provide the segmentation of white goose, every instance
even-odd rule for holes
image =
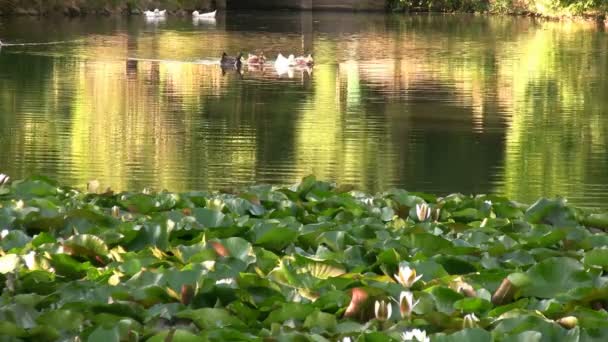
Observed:
[[[214,19],[216,15],[217,9],[216,11],[204,13],[202,12],[194,11],[192,14],[194,18],[201,19]]]
[[[149,10],[144,11],[145,16],[149,18],[157,18],[164,17],[166,14],[166,10],[160,10],[156,9],[153,11],[147,11]]]

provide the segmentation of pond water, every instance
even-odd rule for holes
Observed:
[[[541,196],[565,196],[579,206],[608,208],[608,34],[588,23],[546,22],[525,18],[459,15],[394,15],[372,14],[264,12],[232,13],[221,13],[214,22],[169,17],[166,21],[148,22],[143,18],[36,19],[32,18],[0,19],[0,39],[5,43],[25,43],[0,48],[0,171],[18,179],[34,173],[47,175],[80,188],[91,178],[117,190],[164,189],[179,191],[190,189],[218,189],[256,183],[291,184],[308,174],[373,193],[394,187],[440,194],[455,192],[500,194],[527,203]],[[273,60],[277,53],[313,54],[317,65],[310,71],[296,69],[279,76],[271,64],[262,70],[243,68],[242,74],[229,70],[224,75],[217,62],[223,50],[230,54],[262,51]]]

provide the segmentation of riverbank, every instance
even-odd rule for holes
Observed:
[[[229,10],[250,9],[279,10],[322,10],[367,11],[418,12],[466,12],[536,16],[555,19],[570,18],[593,20],[608,24],[608,4],[601,0],[432,0],[289,0],[285,1],[265,0],[237,1],[239,0],[127,0],[123,1],[107,0],[51,0],[47,1],[33,0],[14,1],[10,0],[0,0],[0,15],[9,16],[27,15],[34,16],[44,16],[58,14],[69,16],[98,15],[139,15],[145,10],[157,8],[166,9],[172,15],[188,15],[194,10]]]

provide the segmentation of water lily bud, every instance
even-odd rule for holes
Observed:
[[[511,302],[517,289],[508,279],[509,278],[504,278],[500,286],[493,295],[491,299],[494,305],[502,305]]]
[[[341,342],[352,342],[352,339],[349,337],[346,337],[342,338]]]
[[[117,206],[113,206],[111,209],[112,216],[116,218],[119,218],[120,216],[120,208]]]
[[[195,292],[193,286],[188,284],[183,284],[181,290],[181,303],[185,305],[186,305],[190,304]]]
[[[440,217],[441,211],[441,210],[442,209],[438,208],[434,210],[433,213],[432,217],[433,221],[438,221]]]
[[[376,319],[380,321],[384,321],[388,320],[391,316],[392,312],[392,307],[389,302],[385,302],[384,300],[380,301],[376,301],[375,304],[375,315]]]
[[[465,315],[463,323],[463,329],[477,327],[477,322],[478,324],[479,320],[475,315],[474,313],[470,313],[470,314]]]
[[[0,173],[0,186],[4,185],[8,183],[10,179],[10,177],[4,174]]]
[[[414,302],[413,293],[409,291],[402,291],[400,295],[400,302],[399,300],[400,307],[400,311],[402,318],[406,318],[410,317],[412,312],[414,308],[419,302],[419,300],[418,300]]]
[[[408,266],[400,266],[399,269],[398,273],[394,275],[394,276],[398,283],[399,283],[406,288],[409,288],[417,281],[423,276],[421,275],[416,276],[416,270],[412,269]]]
[[[146,195],[150,195],[151,194],[151,190],[148,188],[144,188],[142,191],[142,193]]]
[[[344,314],[345,317],[352,317],[360,312],[361,308],[369,297],[367,293],[364,289],[360,288],[352,288],[351,300]]]
[[[476,292],[473,287],[470,284],[463,282],[459,284],[458,285],[457,292],[458,292],[468,297],[475,297],[477,296]]]
[[[426,331],[418,329],[412,329],[414,330],[407,331],[402,334],[402,339],[405,341],[430,342],[430,338],[426,335]]]
[[[578,322],[578,321],[577,317],[571,316],[568,316],[561,318],[556,321],[559,324],[563,327],[567,329],[571,329],[577,326]]]
[[[16,202],[15,207],[15,208],[20,210],[24,208],[25,204],[23,200],[20,200]]]
[[[423,204],[417,204],[416,207],[416,211],[417,217],[420,222],[426,221],[430,216],[431,214],[431,208],[425,203],[421,203]]]

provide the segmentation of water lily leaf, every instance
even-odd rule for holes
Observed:
[[[489,342],[493,340],[490,333],[482,329],[476,328],[470,328],[468,329],[464,329],[455,333],[449,335],[443,334],[436,334],[432,337],[434,342],[465,342],[463,341],[472,342]]]
[[[61,336],[59,331],[53,327],[49,326],[36,326],[28,330],[28,334],[31,339],[38,341],[54,341],[60,338]]]
[[[244,239],[239,237],[232,237],[220,241],[223,247],[226,251],[228,256],[241,260],[248,264],[255,262],[256,258],[251,243]]]
[[[39,197],[53,196],[57,194],[58,188],[58,183],[48,178],[40,176],[33,176],[23,180],[19,181],[19,180],[12,183],[11,186],[14,194],[18,197],[26,199],[30,198]]]
[[[211,228],[224,226],[224,221],[226,216],[222,212],[206,208],[195,208],[192,210],[192,214],[200,224],[204,227]]]
[[[139,231],[136,238],[127,246],[131,249],[140,250],[150,246],[155,246],[162,250],[166,250],[170,248],[169,237],[172,231],[172,226],[165,222],[161,223],[154,223],[150,222],[138,227]]]
[[[306,317],[305,321],[303,326],[311,330],[311,332],[321,333],[332,332],[336,329],[337,323],[336,317],[334,315],[316,310]]]
[[[174,330],[165,330],[158,333],[148,339],[147,342],[165,342],[169,341],[176,342],[196,342],[205,341],[202,337],[192,333],[186,330],[180,329]]]
[[[191,320],[201,329],[208,329],[228,327],[243,327],[246,325],[227,310],[218,308],[201,308],[203,309],[191,310],[185,310],[176,314],[176,317],[181,318],[186,318]]]
[[[596,214],[591,214],[588,216],[584,218],[582,223],[586,226],[604,229],[608,229],[608,213],[594,213]]]
[[[117,327],[111,328],[105,328],[99,325],[88,337],[86,342],[120,342],[120,334]]]
[[[411,241],[410,243],[411,247],[416,248],[426,255],[431,256],[441,253],[441,251],[448,248],[453,245],[447,240],[438,236],[426,233],[420,233],[418,234],[411,234]]]
[[[507,336],[501,341],[505,342],[540,342],[542,338],[542,334],[540,332],[536,331],[525,331],[515,335]]]
[[[73,331],[77,331],[81,325],[84,319],[84,314],[70,310],[64,310],[60,309],[46,312],[37,317],[36,322],[40,325],[47,325],[60,328],[64,330]]]
[[[480,298],[475,297],[473,298],[464,298],[455,302],[454,303],[454,308],[461,311],[465,313],[477,313],[479,314],[487,311],[492,308],[492,303],[487,300]]]
[[[51,257],[50,262],[57,274],[66,277],[70,279],[79,279],[83,277],[87,274],[87,271],[91,265],[89,262],[81,263],[69,255],[65,254],[52,254]]]
[[[119,202],[120,206],[125,209],[133,213],[146,214],[156,211],[158,211],[158,207],[160,204],[154,196],[148,195],[141,193],[137,193],[133,194],[125,194]]]
[[[608,248],[603,248],[599,249],[596,249],[586,252],[583,261],[586,266],[597,266],[601,267],[605,270],[608,269]]]
[[[537,223],[548,223],[553,225],[562,227],[567,226],[576,226],[577,222],[572,209],[566,206],[565,200],[561,199],[550,200],[543,198],[541,198],[526,210],[525,215],[527,222],[536,224]]]
[[[554,341],[575,341],[579,339],[568,339],[568,331],[552,321],[550,321],[535,314],[527,314],[523,312],[513,312],[513,316],[499,320],[493,332],[496,334],[508,334],[513,335],[521,333],[525,331],[535,331],[540,332],[542,337],[541,341],[547,342]]]
[[[525,274],[529,279],[525,285],[520,289],[523,296],[543,298],[552,298],[558,294],[567,292],[572,289],[582,287],[589,287],[593,286],[593,277],[590,273],[586,272],[582,264],[575,259],[563,257],[553,258],[544,260],[530,268]]]
[[[5,321],[0,321],[0,336],[11,337],[24,337],[28,336],[26,330],[22,328],[11,322]]]
[[[275,310],[271,312],[264,322],[265,324],[276,323],[281,323],[288,320],[304,320],[316,310],[312,304],[294,303],[284,303],[280,308]]]
[[[31,240],[32,246],[37,247],[39,247],[44,244],[50,243],[54,243],[57,241],[53,236],[48,233],[44,232],[42,232],[36,236]]]
[[[71,237],[64,242],[64,249],[73,255],[85,257],[99,262],[105,260],[109,253],[108,248],[104,241],[95,235],[83,234],[75,235]]]
[[[437,310],[444,313],[451,314],[454,310],[454,304],[459,300],[463,299],[463,295],[456,292],[449,288],[441,286],[434,286],[425,290],[425,291],[433,296]]]
[[[477,269],[474,265],[467,261],[462,258],[454,256],[440,255],[434,259],[450,274],[465,274],[472,273],[477,271]]]
[[[283,226],[278,223],[257,223],[251,230],[253,235],[252,240],[255,245],[258,245],[268,249],[276,251],[280,250],[289,244],[295,241],[298,232],[286,226]]]
[[[32,240],[28,235],[23,232],[19,230],[11,230],[4,238],[0,239],[0,249],[8,252],[13,249],[18,249],[23,247]]]

